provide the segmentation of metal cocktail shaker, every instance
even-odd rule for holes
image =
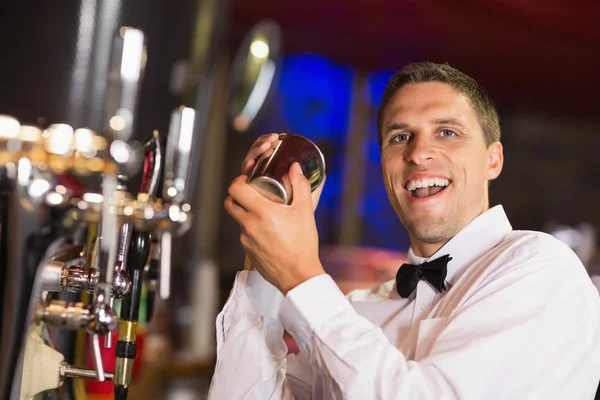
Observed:
[[[315,190],[323,181],[325,174],[325,159],[319,148],[310,140],[302,136],[294,134],[280,134],[272,153],[268,156],[261,155],[248,181],[264,196],[273,201],[285,204],[290,204],[292,200],[292,189],[288,174],[290,166],[295,162],[299,163],[305,176],[311,184],[311,191]]]

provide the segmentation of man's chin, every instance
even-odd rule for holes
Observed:
[[[424,218],[415,218],[407,219],[404,225],[411,236],[420,241],[426,243],[438,243],[445,240],[446,236],[445,233],[447,230],[445,226],[447,222],[447,218],[440,216],[425,215]]]

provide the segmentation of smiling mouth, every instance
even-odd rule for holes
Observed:
[[[433,178],[434,179],[415,180],[407,182],[405,188],[412,197],[419,198],[424,198],[431,197],[445,190],[451,183],[451,181],[447,179],[437,178]]]

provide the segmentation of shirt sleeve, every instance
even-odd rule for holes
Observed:
[[[332,398],[355,399],[409,399],[438,400],[495,398],[500,392],[504,398],[520,398],[520,388],[498,379],[521,371],[526,376],[536,376],[536,380],[568,375],[568,369],[587,357],[596,344],[598,333],[598,296],[591,293],[594,287],[586,284],[577,271],[575,262],[550,254],[546,257],[516,256],[496,275],[480,282],[477,290],[455,309],[450,317],[426,322],[443,324],[440,334],[428,344],[431,348],[425,357],[417,361],[408,360],[398,348],[391,344],[380,328],[358,314],[328,275],[317,276],[292,289],[284,299],[279,315],[284,327],[295,339],[301,350],[328,383]],[[590,376],[570,377],[570,384],[586,384],[597,382],[592,370]]]
[[[230,296],[216,320],[217,343],[217,360],[208,396],[208,400],[271,400],[311,400],[311,389],[312,371],[308,362],[303,356],[287,355],[288,350],[283,338],[283,327],[277,318],[284,296],[273,286],[266,282],[257,271],[242,271],[237,274]]]

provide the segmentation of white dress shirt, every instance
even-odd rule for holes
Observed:
[[[230,297],[217,318],[217,362],[209,394],[209,400],[271,399],[322,400],[339,399],[423,399],[429,400],[530,399],[593,400],[600,378],[600,297],[581,262],[567,246],[549,235],[539,232],[513,230],[501,206],[495,206],[478,217],[429,259],[450,254],[446,284],[448,290],[440,294],[425,280],[420,281],[414,293],[405,300],[397,294],[393,280],[371,290],[355,290],[345,297],[329,275],[317,276],[299,285],[284,296],[254,271],[238,273]],[[301,352],[290,356],[282,337],[284,329],[293,336]],[[416,265],[427,260],[408,252],[409,262]]]

